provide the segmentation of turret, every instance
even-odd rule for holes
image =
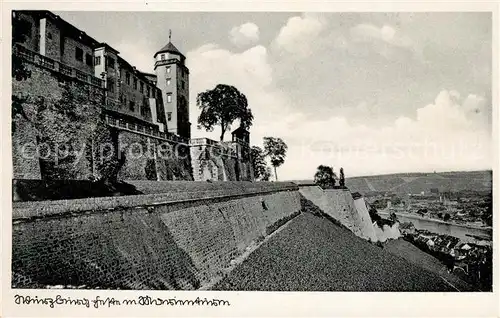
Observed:
[[[170,34],[168,43],[154,54],[155,64],[155,72],[157,76],[157,87],[161,89],[163,100],[165,107],[165,116],[167,120],[168,131],[175,134],[186,138],[190,138],[189,105],[189,71],[185,64],[185,57],[171,42],[171,34]]]

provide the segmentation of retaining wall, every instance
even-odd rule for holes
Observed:
[[[289,183],[248,183],[240,188],[221,183],[191,182],[191,189],[185,183],[182,191],[130,196],[83,199],[13,203],[13,217],[12,286],[20,288],[37,288],[49,285],[57,285],[94,288],[129,289],[197,289],[220,277],[230,265],[231,261],[243,253],[249,246],[262,239],[282,223],[298,214],[300,210],[300,198],[297,185]],[[168,189],[168,182],[163,182],[164,187]],[[147,181],[141,184],[146,189]]]
[[[345,226],[359,237],[370,240],[374,242],[377,240],[373,226],[369,215],[366,209],[358,209],[349,190],[347,189],[322,189],[318,186],[308,185],[302,184],[300,187],[300,192],[304,197],[312,202],[329,215]]]

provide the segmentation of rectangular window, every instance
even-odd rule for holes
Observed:
[[[32,23],[25,19],[20,19],[20,25],[24,27],[22,28],[25,28],[26,33],[24,33],[27,37],[31,38],[32,36],[32,30],[33,26]]]
[[[106,58],[106,68],[110,68],[114,69],[115,67],[115,60],[112,58],[108,56]]]
[[[124,95],[123,100],[123,104],[126,108],[127,103],[127,99]],[[122,108],[122,104],[120,104],[120,108]]]
[[[137,89],[138,84],[137,86],[137,80],[138,79],[134,78],[134,89]]]
[[[79,61],[83,61],[83,50],[80,48],[76,47],[75,50],[75,59]]]
[[[168,111],[167,116],[168,121],[171,121],[172,119],[172,114],[173,113],[169,112]]]
[[[167,78],[166,81],[167,86],[170,86],[171,84],[171,78]]]
[[[129,102],[129,107],[130,111],[134,111],[135,109],[135,102],[131,100]]]
[[[115,91],[114,88],[115,88],[114,85],[115,84],[113,80],[108,78],[107,83],[107,85],[109,92],[113,92]]]
[[[94,65],[100,65],[101,63],[101,58],[102,57],[98,56],[94,58]]]
[[[161,60],[165,60],[165,54],[161,54]]]
[[[147,97],[150,97],[150,88],[151,87],[147,86],[147,95],[146,93]]]
[[[130,85],[130,73],[126,72],[126,81],[127,85]]]
[[[166,67],[166,72],[169,73],[171,72],[171,67],[169,66]]]
[[[185,89],[185,81],[182,81],[181,83],[182,89]]]
[[[93,66],[92,57],[90,54],[86,54],[86,64],[90,66]]]
[[[167,96],[167,103],[171,103],[172,101],[172,93],[168,93]]]
[[[153,87],[152,92],[152,97],[155,98],[155,90]]]
[[[140,92],[143,93],[144,93],[144,83],[142,82],[140,82]]]

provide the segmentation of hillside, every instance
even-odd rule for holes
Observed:
[[[360,177],[346,178],[346,185],[351,191],[365,194],[371,192],[392,192],[401,194],[416,193],[424,192],[428,193],[430,189],[437,188],[440,192],[447,191],[491,191],[492,185],[492,171],[474,171],[470,172],[453,172],[431,173],[405,173]]]
[[[232,272],[214,286],[214,290],[277,291],[442,291],[467,291],[471,288],[457,279],[452,284],[435,270],[429,269],[408,261],[392,252],[364,241],[348,230],[316,214],[305,212],[292,220],[288,226],[271,238],[255,251]]]

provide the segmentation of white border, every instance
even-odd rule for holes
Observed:
[[[73,317],[88,316],[118,316],[122,317],[141,316],[205,316],[222,317],[239,316],[243,317],[264,316],[344,316],[395,317],[448,316],[499,317],[498,268],[498,227],[499,221],[498,208],[498,167],[499,157],[498,100],[499,43],[498,2],[447,2],[429,1],[416,3],[402,2],[373,2],[278,1],[174,1],[166,3],[158,1],[132,1],[82,2],[66,1],[54,2],[34,1],[30,3],[9,1],[3,3],[2,18],[2,91],[3,101],[1,109],[3,123],[0,127],[2,152],[0,173],[2,185],[0,199],[3,204],[2,215],[2,316],[8,317],[61,316]],[[417,12],[428,11],[493,11],[493,92],[493,124],[494,158],[493,174],[494,188],[494,280],[494,293],[398,293],[264,292],[163,291],[147,292],[111,291],[11,290],[10,285],[11,224],[11,153],[10,130],[10,105],[11,82],[10,69],[10,13],[11,9],[44,9],[56,11],[68,10],[89,11],[294,11],[331,11],[360,11],[364,12],[409,11]],[[233,304],[229,307],[128,307],[92,309],[73,307],[52,309],[45,307],[17,306],[13,304],[13,294],[20,293],[40,296],[62,294],[68,297],[124,297],[138,294],[162,297],[193,298],[200,297],[227,299]]]

